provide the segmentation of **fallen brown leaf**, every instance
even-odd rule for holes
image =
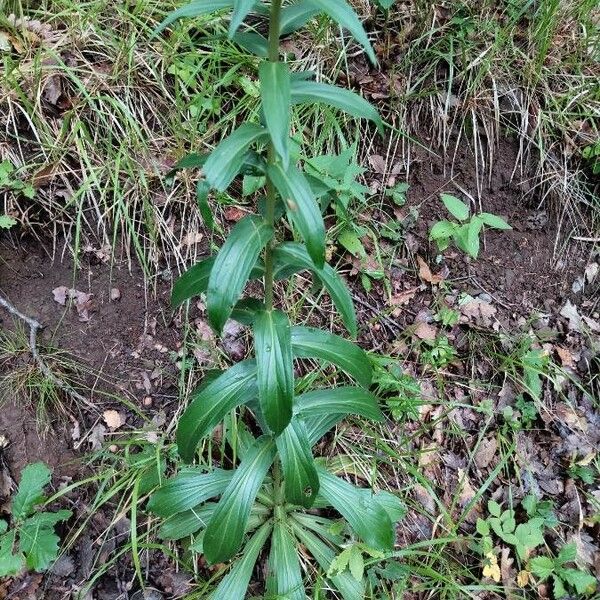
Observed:
[[[437,335],[437,328],[429,323],[423,322],[418,322],[413,332],[415,336],[422,340],[431,341],[435,340]]]
[[[444,280],[443,276],[439,274],[434,275],[429,267],[422,257],[417,256],[417,261],[419,265],[419,275],[420,279],[432,285],[437,285]]]

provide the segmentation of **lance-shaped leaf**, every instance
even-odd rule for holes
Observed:
[[[253,446],[248,452],[236,470],[232,480],[223,494],[207,528],[204,537],[204,551],[207,561],[212,564],[228,560],[238,551],[242,543],[252,505],[275,456],[275,444],[271,436],[263,436],[258,438]]]
[[[394,541],[394,530],[390,517],[384,508],[377,501],[369,490],[357,488],[344,480],[333,475],[323,468],[318,468],[320,483],[320,493],[348,522],[352,528],[367,546],[382,551],[393,549]]]
[[[293,32],[302,27],[312,18],[320,12],[320,9],[316,7],[305,0],[283,7],[281,14],[280,26],[282,35],[286,35]]]
[[[197,201],[199,210],[204,223],[208,229],[213,230],[215,224],[211,209],[208,203],[208,195],[210,191],[210,184],[205,180],[199,180],[197,183]]]
[[[234,0],[233,3],[234,7],[228,31],[229,38],[233,38],[237,30],[255,5],[256,0]]]
[[[325,257],[325,230],[322,216],[318,205],[307,180],[295,165],[291,164],[284,170],[280,164],[268,166],[268,176],[277,189],[285,203],[288,216],[305,242],[309,254],[313,262],[319,269],[323,268]]]
[[[189,462],[193,460],[196,448],[200,440],[210,433],[215,426],[221,421],[228,412],[243,403],[256,397],[256,364],[254,360],[246,360],[238,363],[192,395],[193,399],[179,420],[177,432],[177,442],[179,453],[185,462]]]
[[[292,347],[295,358],[317,358],[327,361],[336,365],[353,377],[364,387],[368,388],[371,384],[372,370],[369,358],[365,351],[355,344],[337,335],[311,327],[292,327]]]
[[[147,506],[148,510],[162,517],[168,517],[195,507],[209,499],[222,494],[231,480],[232,472],[220,469],[216,469],[210,472],[198,467],[188,467],[169,480],[156,492],[152,496]]]
[[[350,334],[355,337],[357,333],[356,317],[351,295],[347,287],[338,274],[326,262],[321,269],[314,262],[303,245],[291,242],[285,242],[276,247],[273,253],[275,264],[275,275],[278,279],[302,269],[309,269],[321,281],[328,291],[337,309],[340,313],[343,321]]]
[[[285,168],[289,165],[289,147],[290,109],[290,74],[288,64],[281,62],[262,61],[259,67],[259,75],[262,105],[264,117],[273,145]]]
[[[272,227],[261,217],[254,215],[248,215],[239,221],[231,231],[229,236],[217,254],[208,280],[207,297],[207,310],[209,322],[217,332],[221,332],[249,278],[261,251],[272,237],[273,233]]]
[[[210,273],[215,261],[215,257],[210,257],[200,261],[194,265],[178,278],[174,285],[171,297],[171,302],[174,307],[195,296],[197,296],[207,291]],[[264,267],[261,261],[258,261],[251,271],[249,278],[253,279],[262,277],[264,273]]]
[[[374,65],[377,61],[375,54],[364,29],[356,13],[345,0],[306,0],[310,6],[310,3],[316,8],[325,13],[335,21],[342,27],[348,30],[356,40],[365,50]]]
[[[156,36],[172,23],[182,18],[191,18],[229,8],[233,7],[233,0],[194,0],[176,10],[170,12],[164,20],[156,27],[152,33],[152,37]]]
[[[342,110],[358,118],[365,118],[374,122],[381,131],[383,127],[383,123],[379,114],[375,107],[361,96],[351,91],[331,85],[308,80],[302,80],[296,79],[291,82],[291,100],[293,104],[321,102]]]
[[[268,41],[264,36],[253,32],[238,32],[232,37],[232,41],[239,45],[247,51],[259,57],[264,58],[268,57]]]
[[[281,460],[285,484],[285,492],[286,498],[290,503],[304,506],[306,508],[310,508],[314,502],[319,489],[319,479],[311,451],[311,447],[304,424],[300,419],[293,417],[289,424],[280,436],[276,439],[277,447]]]
[[[266,129],[258,125],[250,123],[244,123],[218,144],[207,159],[203,168],[206,179],[212,187],[223,192],[229,185],[245,163],[247,150],[251,144],[267,138],[268,134]]]
[[[366,390],[356,387],[341,387],[332,389],[316,390],[300,395],[296,397],[294,411],[305,423],[309,442],[311,446],[334,425],[349,414],[356,414],[375,421],[381,421],[383,417],[378,405],[377,398]]]
[[[217,502],[208,502],[201,506],[197,506],[193,508],[177,514],[164,520],[161,525],[158,534],[161,539],[172,540],[179,540],[197,532],[206,527],[217,505]]]
[[[243,555],[235,564],[231,570],[222,580],[218,587],[210,597],[210,600],[234,600],[246,598],[247,590],[257,559],[271,532],[272,525],[270,521],[260,527],[253,535],[245,546]]]
[[[271,594],[276,597],[288,600],[307,600],[297,550],[294,539],[283,521],[277,520],[274,525],[269,558],[269,572],[273,582]]]
[[[262,413],[269,427],[278,436],[288,424],[291,418],[294,387],[293,376],[293,360],[291,344],[291,332],[288,318],[284,313],[276,310],[270,310],[257,313],[254,319],[255,352],[256,356],[258,397]]]
[[[297,523],[292,521],[293,532],[299,540],[308,550],[325,573],[327,573],[337,554],[324,542],[318,537]],[[341,573],[330,578],[331,581],[339,591],[345,600],[363,600],[366,596],[364,586],[364,580],[358,581],[347,571]]]

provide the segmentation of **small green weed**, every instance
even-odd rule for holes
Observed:
[[[426,364],[430,365],[435,369],[444,368],[455,360],[457,356],[457,353],[455,349],[450,343],[447,336],[439,335],[433,342],[428,342],[430,345],[429,349],[423,352],[422,357],[422,361]]]
[[[569,595],[568,589],[572,589],[580,596],[591,595],[596,590],[597,582],[596,578],[580,569],[564,566],[570,563],[575,563],[577,556],[577,549],[574,543],[563,545],[555,559],[548,556],[537,556],[531,559],[528,564],[528,571],[542,581],[552,578],[554,598],[560,599]]]
[[[449,194],[442,194],[441,199],[448,211],[457,221],[442,220],[434,224],[430,232],[430,239],[436,242],[440,251],[444,251],[452,240],[458,248],[473,258],[477,258],[480,250],[480,234],[484,226],[505,231],[512,228],[502,218],[490,213],[482,212],[478,214],[471,215],[469,207],[459,199]]]
[[[0,577],[15,575],[25,568],[40,572],[46,570],[57,557],[59,548],[59,539],[54,530],[57,524],[70,518],[72,513],[68,510],[60,510],[56,512],[45,512],[37,507],[44,502],[43,490],[50,482],[51,470],[42,462],[28,465],[22,471],[20,484],[12,503],[12,511],[10,523],[0,518]]]

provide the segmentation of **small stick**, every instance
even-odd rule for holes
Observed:
[[[589,237],[577,236],[573,236],[573,238],[571,239],[578,241],[596,243],[600,243],[600,237]]]
[[[93,404],[86,398],[75,390],[66,382],[55,375],[42,358],[37,348],[37,334],[39,330],[43,329],[43,325],[33,318],[24,314],[5,298],[0,294],[0,306],[4,307],[8,312],[27,324],[30,330],[29,337],[29,345],[31,354],[40,371],[57,387],[72,397],[88,406],[93,407]]]

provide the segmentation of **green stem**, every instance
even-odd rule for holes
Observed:
[[[281,5],[281,0],[272,0],[271,7],[268,40],[268,60],[276,63],[279,59],[279,48]],[[265,277],[264,281],[265,289],[265,305],[267,310],[271,310],[273,306],[273,252],[274,244],[272,240],[267,246],[265,250]],[[273,227],[274,223],[274,218],[276,198],[276,189],[268,177],[267,180],[266,213],[266,221]],[[267,160],[268,164],[274,164],[276,160],[275,150],[271,142],[269,143]]]

